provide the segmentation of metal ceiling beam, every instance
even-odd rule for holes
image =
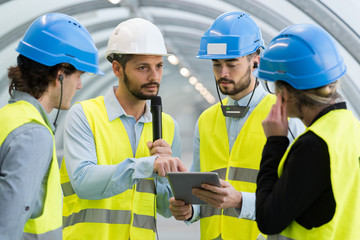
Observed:
[[[96,1],[90,1],[73,5],[55,10],[57,12],[64,13],[70,15],[72,15],[85,12],[106,8],[119,7],[115,5],[106,0],[98,0]],[[30,25],[37,17],[37,16],[32,19],[32,20],[25,22],[20,26],[14,26],[13,30],[9,32],[4,34],[0,39],[0,51],[5,48],[10,44],[22,37],[25,32]]]
[[[323,3],[320,1],[313,0],[311,1],[307,1],[287,0],[291,3],[305,13],[333,36],[349,53],[359,64],[360,62],[360,39],[358,34],[345,23],[343,19],[335,13]]]
[[[242,9],[246,12],[255,17],[258,18],[267,23],[274,28],[278,30],[280,30],[292,24],[289,20],[285,18],[276,12],[272,11],[269,11],[269,8],[265,5],[260,2],[262,1],[252,0],[223,0],[223,1]]]
[[[189,19],[181,19],[170,15],[165,17],[161,16],[162,17],[154,15],[153,18],[157,25],[171,25],[188,27],[205,31],[210,25],[199,22],[194,21]]]
[[[299,9],[305,13],[333,36],[348,52],[360,65],[360,39],[358,34],[352,29],[335,13],[323,3],[320,1],[313,0],[311,1],[307,1],[287,0]],[[360,99],[359,95],[360,89],[347,74],[342,77],[341,83],[343,92],[347,96],[347,100],[356,111],[359,116],[360,108],[359,104]]]
[[[139,0],[138,2],[138,6],[141,7],[152,7],[167,8],[179,10],[196,14],[208,17],[212,19],[215,19],[218,15],[222,13],[221,11],[215,8],[208,7],[206,3],[201,3],[193,2],[182,0]]]

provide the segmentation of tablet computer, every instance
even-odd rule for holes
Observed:
[[[177,200],[181,200],[188,204],[207,204],[199,199],[194,195],[192,193],[192,188],[201,188],[201,183],[205,183],[221,187],[219,178],[217,172],[171,172],[173,173],[168,172],[167,176],[175,198]]]

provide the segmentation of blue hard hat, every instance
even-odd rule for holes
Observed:
[[[75,19],[67,15],[60,13],[49,13],[37,18],[30,26],[16,49],[17,52],[26,57],[47,66],[53,66],[60,63],[68,63],[74,66],[78,70],[103,75],[104,73],[98,69],[98,51],[88,31]]]
[[[253,53],[260,47],[264,48],[264,42],[262,38],[260,29],[249,14],[238,11],[231,11],[233,12],[228,12],[221,15],[216,19],[212,25],[204,34],[201,39],[200,45],[200,49],[196,58],[205,59],[228,59],[241,57]]]
[[[265,80],[272,81],[282,80],[288,83],[295,88],[300,90],[317,88],[326,85],[335,81],[345,74],[346,70],[346,66],[335,41],[324,29],[319,26],[312,24],[296,24],[286,28],[277,35],[270,43],[268,47],[261,56],[260,61],[259,68],[254,71],[254,75]]]

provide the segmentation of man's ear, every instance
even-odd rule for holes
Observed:
[[[64,77],[63,76],[61,73],[58,78],[59,81],[62,85]]]
[[[112,66],[114,74],[119,78],[122,78],[123,76],[123,69],[122,65],[117,61],[115,59],[112,63]]]
[[[252,71],[253,71],[257,68],[259,67],[260,56],[256,55],[253,59],[252,61],[253,63],[252,67]]]
[[[64,75],[62,71],[60,70],[59,70],[56,78],[53,82],[54,86],[60,85],[62,84],[64,79]]]

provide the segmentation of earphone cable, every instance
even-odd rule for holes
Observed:
[[[55,134],[57,126],[57,120],[59,115],[62,102],[63,92],[63,85],[62,81],[60,81],[61,85],[61,94],[59,104],[58,110],[53,124],[55,128],[54,133]]]

